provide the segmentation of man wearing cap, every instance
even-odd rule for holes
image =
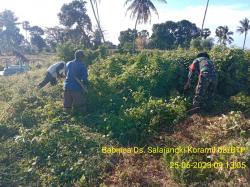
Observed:
[[[213,62],[210,59],[209,55],[205,52],[202,52],[197,55],[197,57],[192,63],[189,67],[188,81],[187,82],[184,88],[184,90],[190,88],[193,75],[196,73],[198,74],[199,78],[196,88],[195,95],[193,99],[193,109],[197,108],[198,110],[200,109],[204,109],[208,111],[211,109],[212,104],[212,100],[216,89],[217,83],[217,73],[214,66]]]
[[[83,50],[77,50],[75,53],[75,59],[66,63],[65,72],[66,78],[64,82],[64,110],[69,113],[71,112],[72,106],[76,109],[80,110],[83,112],[87,111],[86,110],[86,97],[85,95],[87,91],[86,89],[86,85],[88,85],[88,76],[87,69],[83,61],[84,54]]]
[[[45,86],[50,82],[51,85],[53,86],[57,84],[57,79],[64,76],[65,68],[65,62],[61,61],[63,62],[58,62],[54,64],[53,64],[47,69],[45,77],[42,82],[39,83],[37,87],[39,89],[43,88]]]

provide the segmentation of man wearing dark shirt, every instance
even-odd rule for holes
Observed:
[[[84,52],[81,50],[77,50],[75,53],[75,59],[71,61],[70,61],[66,64],[65,71],[66,78],[64,82],[64,108],[66,112],[70,112],[72,108],[72,105],[75,109],[79,109],[83,112],[85,112],[86,108],[85,103],[86,105],[86,98],[85,94],[87,90],[86,86],[88,83],[88,75],[86,67],[84,63],[83,62]]]
[[[216,89],[217,83],[217,74],[213,63],[210,59],[209,55],[205,52],[204,52],[197,54],[197,57],[189,67],[188,81],[187,82],[184,88],[185,90],[189,88],[191,85],[191,81],[194,74],[197,73],[199,77],[198,83],[196,87],[195,95],[193,99],[193,107],[195,108],[199,108],[203,109],[210,110],[214,93]]]

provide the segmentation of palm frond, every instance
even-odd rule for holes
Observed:
[[[167,5],[167,1],[165,0],[158,0],[159,2],[166,3]]]
[[[239,26],[236,31],[240,33],[241,34],[242,34],[246,31],[245,30],[244,28]]]
[[[137,1],[133,1],[131,5],[127,8],[126,13],[126,15],[125,13],[126,16],[128,11],[132,11],[132,13],[135,9],[139,9],[138,8],[137,2],[138,3]],[[131,18],[131,15],[130,16]]]
[[[126,0],[124,4],[125,7],[129,2],[134,1],[132,0]]]
[[[244,19],[240,21],[240,24],[243,25],[241,26],[245,28],[249,27],[249,20],[246,18],[244,18]]]
[[[128,11],[131,11],[130,18],[135,19],[136,19],[139,24],[144,23],[151,22],[151,11],[153,11],[158,17],[159,19],[159,15],[156,8],[152,2],[151,0],[127,0],[125,1],[125,5],[126,5],[131,2],[131,3],[128,7],[125,15],[127,15]],[[166,0],[157,0],[160,2],[167,3]]]
[[[153,10],[158,17],[159,19],[159,15],[156,8],[152,2],[150,0],[148,3],[148,7]]]

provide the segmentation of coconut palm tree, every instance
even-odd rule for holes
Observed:
[[[246,18],[240,21],[241,26],[238,27],[237,32],[239,32],[241,34],[245,34],[244,38],[243,49],[244,51],[246,39],[248,33],[248,29],[249,31],[250,29],[249,19]]]
[[[233,38],[231,37],[233,34],[233,33],[231,30],[230,32],[228,26],[221,26],[217,27],[217,28],[215,32],[217,37],[218,37],[218,41],[221,45],[226,46],[227,43],[231,44],[233,40]]]
[[[91,5],[93,13],[97,23],[98,28],[100,32],[104,43],[105,43],[105,40],[103,32],[101,29],[100,22],[99,13],[98,9],[97,0],[90,0]],[[94,5],[95,3],[95,7]]]
[[[151,11],[152,11],[159,17],[157,10],[151,0],[126,0],[125,5],[126,5],[131,2],[131,3],[127,9],[126,13],[126,15],[128,11],[131,11],[130,18],[135,19],[136,19],[134,29],[135,34],[134,32],[133,49],[133,53],[135,50],[135,43],[136,29],[138,24],[147,23],[148,21],[151,22]],[[167,3],[166,0],[157,0],[160,2]]]

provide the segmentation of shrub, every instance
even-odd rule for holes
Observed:
[[[57,47],[57,53],[60,59],[66,62],[71,60],[74,59],[74,54],[77,49],[81,49],[81,46],[78,46],[70,42],[65,42],[67,43],[62,44]]]
[[[249,68],[250,62],[249,57],[247,57],[245,52],[239,49],[229,49],[221,51],[216,49],[211,51],[211,56],[213,60],[218,71],[219,76],[218,87],[218,93],[223,96],[231,96],[236,94],[239,92],[244,91],[248,91],[249,89],[250,82],[249,78],[250,72]]]
[[[39,127],[29,130],[21,128],[18,136],[15,137],[15,141],[11,143],[11,149],[7,145],[1,146],[1,150],[7,153],[8,151],[8,156],[4,157],[5,161],[4,163],[13,162],[8,166],[13,168],[9,172],[11,179],[13,174],[15,175],[15,180],[8,181],[8,177],[1,178],[0,185],[23,185],[32,186],[37,185],[42,186],[55,185],[53,186],[64,185],[94,186],[101,183],[102,177],[110,166],[109,158],[112,156],[101,154],[101,146],[108,143],[110,146],[111,141],[106,138],[102,138],[99,134],[92,133],[85,128],[75,125],[70,125],[66,124],[62,125],[55,124],[51,125],[45,124]],[[2,162],[4,158],[0,158]]]
[[[190,98],[184,95],[183,87],[187,78],[188,67],[196,55],[196,51],[180,49],[173,51],[145,51],[136,55],[122,54],[116,54],[108,56],[105,48],[101,48],[95,51],[85,50],[85,60],[88,64],[90,84],[87,102],[88,115],[77,114],[73,116],[66,115],[62,109],[62,84],[52,87],[47,87],[39,91],[35,89],[43,69],[21,75],[0,79],[0,101],[1,107],[0,112],[0,160],[2,164],[0,168],[0,186],[10,186],[14,185],[27,186],[96,186],[100,184],[105,176],[105,172],[110,168],[111,157],[105,157],[99,153],[100,146],[114,144],[108,137],[118,140],[121,145],[139,145],[144,146],[148,144],[161,133],[165,133],[169,140],[173,129],[186,115],[187,108],[190,104]],[[210,145],[215,142],[236,144],[227,140],[234,137],[236,141],[240,140],[240,145],[245,146],[249,135],[249,120],[245,119],[243,114],[249,114],[249,63],[250,53],[235,49],[223,49],[215,48],[209,52],[219,72],[218,96],[217,107],[226,102],[243,112],[232,112],[220,118],[214,123],[205,118],[212,125],[204,128],[200,125],[194,132],[189,131],[198,141],[198,146],[204,146],[204,142]],[[201,185],[204,180],[206,186],[217,180],[218,176],[228,180],[224,175],[231,174],[226,171],[217,175],[218,170],[212,170],[193,171],[189,169],[173,170],[174,176],[183,184]],[[173,155],[165,160],[189,161],[208,160],[207,156],[201,157],[194,155]],[[67,58],[74,53],[75,48],[69,42],[58,51],[62,58]],[[234,159],[231,157],[217,157],[219,160]],[[228,96],[232,96],[229,103]],[[249,163],[249,155],[246,159]],[[244,158],[238,157],[239,160]]]
[[[146,140],[145,137],[150,139],[150,135],[154,134],[159,130],[170,131],[174,123],[185,116],[186,107],[188,102],[183,97],[177,97],[176,92],[171,90],[177,90],[185,84],[181,82],[183,75],[179,76],[175,74],[180,68],[178,64],[162,57],[158,54],[150,53],[142,53],[136,56],[122,55],[115,55],[107,58],[101,63],[96,62],[90,66],[90,78],[91,86],[88,98],[88,104],[90,112],[98,111],[99,115],[99,121],[96,125],[100,131],[106,134],[110,134],[114,138],[118,139],[122,144],[141,144]],[[166,101],[160,98],[167,98],[173,94],[172,99]]]
[[[230,98],[232,103],[235,105],[234,107],[241,110],[248,116],[250,116],[250,96],[246,95],[246,94],[242,92],[240,93],[236,94],[238,95],[233,96]]]
[[[57,49],[57,54],[60,59],[66,62],[70,61],[74,59],[74,54],[77,49],[81,49],[84,50],[84,60],[87,65],[91,64],[95,59],[99,59],[104,58],[108,55],[108,51],[106,47],[104,46],[98,46],[100,47],[96,50],[92,50],[83,48],[82,46],[76,45],[71,42],[67,42],[63,44],[58,46]]]
[[[201,40],[203,39],[199,38],[194,38],[196,39],[192,39],[190,45],[192,46],[190,47],[198,50],[201,50],[202,49]]]
[[[214,43],[214,39],[212,38],[207,38],[203,40],[201,45],[202,45],[203,50],[211,50],[213,48],[214,44],[213,41]]]

